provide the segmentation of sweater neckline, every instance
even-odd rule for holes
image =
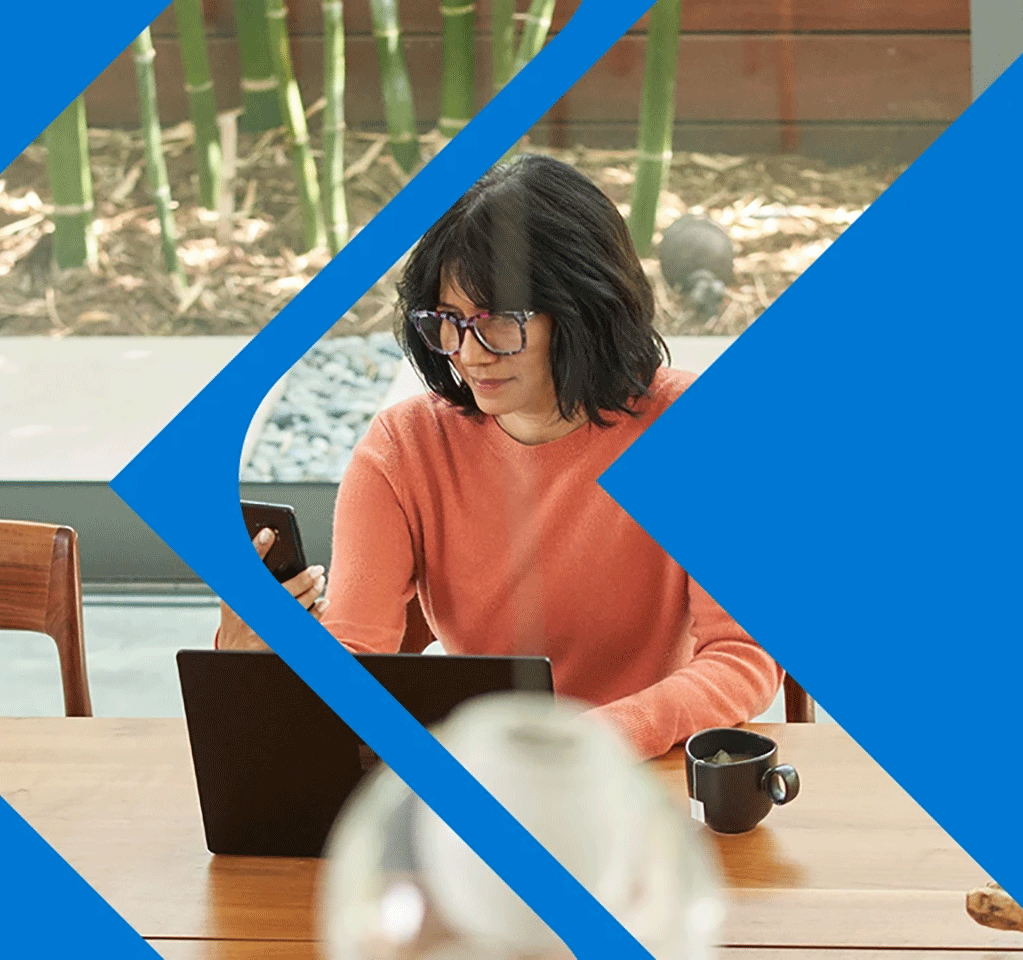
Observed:
[[[632,422],[635,418],[623,412],[604,412],[603,417],[610,422],[610,427],[602,428],[589,421],[564,436],[538,444],[525,444],[515,439],[504,431],[493,416],[487,415],[483,423],[486,442],[503,457],[520,461],[544,463],[568,458],[591,446],[595,436],[613,433],[626,420]],[[663,383],[663,367],[657,371],[648,395],[637,402],[644,405],[653,405]],[[649,410],[642,410],[639,419],[645,419],[644,415]]]
[[[592,438],[592,431],[599,429],[591,422],[587,421],[568,434],[539,444],[525,444],[506,433],[493,416],[487,415],[483,424],[486,441],[503,456],[538,461],[558,458],[571,454],[588,445]]]

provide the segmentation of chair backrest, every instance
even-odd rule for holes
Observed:
[[[70,527],[20,521],[0,520],[0,629],[34,631],[47,634],[56,642],[59,656],[66,716],[92,716],[84,649],[82,598],[77,533]]]
[[[407,605],[406,616],[406,627],[400,648],[401,652],[421,653],[434,639],[431,631],[426,621],[418,599],[418,595],[414,593]]]
[[[786,674],[784,681],[784,696],[786,716],[786,722],[815,722],[815,702],[807,693],[790,675]]]

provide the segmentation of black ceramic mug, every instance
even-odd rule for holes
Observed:
[[[777,765],[778,746],[773,740],[751,731],[734,728],[715,728],[699,732],[688,739],[685,747],[687,780],[694,816],[716,832],[731,834],[750,831],[765,818],[773,806],[788,803],[799,794],[799,776],[790,764]],[[732,762],[714,763],[708,762],[722,750],[733,757],[742,758]]]

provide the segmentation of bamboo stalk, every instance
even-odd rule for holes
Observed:
[[[200,201],[203,207],[212,210],[217,209],[221,172],[221,152],[216,119],[217,111],[210,71],[203,15],[202,0],[173,0],[179,36],[179,43],[185,77],[185,89],[188,95],[190,117],[195,131],[195,151]]]
[[[441,82],[441,115],[438,126],[444,137],[454,137],[472,118],[474,104],[474,53],[475,27],[474,23],[475,3],[464,0],[441,0],[440,8],[443,20],[442,73]]]
[[[283,125],[280,102],[267,29],[267,19],[263,0],[233,0],[233,5],[238,36],[241,65],[241,84],[243,112],[241,119],[241,128],[250,132],[266,131]]]
[[[301,96],[293,71],[290,50],[290,44],[285,21],[286,12],[282,0],[265,0],[265,19],[280,102],[280,111],[283,116],[290,141],[296,181],[302,213],[304,250],[308,251],[325,244],[325,234],[315,162],[312,155]]]
[[[324,205],[326,217],[327,242],[331,255],[336,255],[347,242],[349,229],[344,178],[344,140],[346,127],[344,108],[344,95],[346,74],[342,0],[323,0],[322,9],[324,28],[324,92],[325,104],[322,123],[324,158]]]
[[[542,48],[547,38],[556,0],[532,0],[528,12],[521,17],[523,24],[518,50],[513,62],[509,79],[519,72]],[[502,162],[506,162],[513,158],[517,151],[519,143],[515,142],[502,158]]]
[[[233,230],[235,181],[237,156],[237,133],[240,110],[232,110],[219,114],[217,120],[222,152],[222,180],[218,207],[217,242],[224,246],[230,244]]]
[[[402,49],[396,0],[369,0],[380,68],[385,117],[389,133],[392,153],[402,169],[407,173],[411,172],[420,161],[420,153],[412,90]]]
[[[153,65],[155,54],[148,26],[133,42],[133,48],[139,99],[140,115],[145,146],[147,171],[150,187],[154,197],[161,234],[161,246],[166,267],[172,278],[184,288],[184,277],[177,259],[175,224],[171,208],[171,196],[162,144],[161,129],[158,112],[155,75]]]
[[[642,256],[650,251],[661,187],[672,158],[672,140],[681,11],[681,0],[658,0],[651,9],[646,48],[645,68],[638,142],[638,159],[628,224],[637,252]]]
[[[45,129],[44,138],[47,151],[47,164],[54,205],[54,220],[53,256],[60,268],[79,267],[95,263],[97,255],[97,244],[92,225],[93,202],[91,173],[89,164],[85,104],[83,96],[79,96]]]
[[[547,38],[555,6],[555,0],[532,0],[529,10],[525,15],[517,56],[513,65],[512,75],[516,74],[541,50]]]
[[[495,94],[501,90],[511,77],[515,54],[515,0],[491,0],[492,61],[493,89]]]

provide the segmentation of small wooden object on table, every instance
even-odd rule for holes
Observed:
[[[1023,910],[996,882],[989,882],[984,887],[976,888],[968,892],[966,899],[966,908],[969,915],[980,924],[997,929],[1023,931]]]

